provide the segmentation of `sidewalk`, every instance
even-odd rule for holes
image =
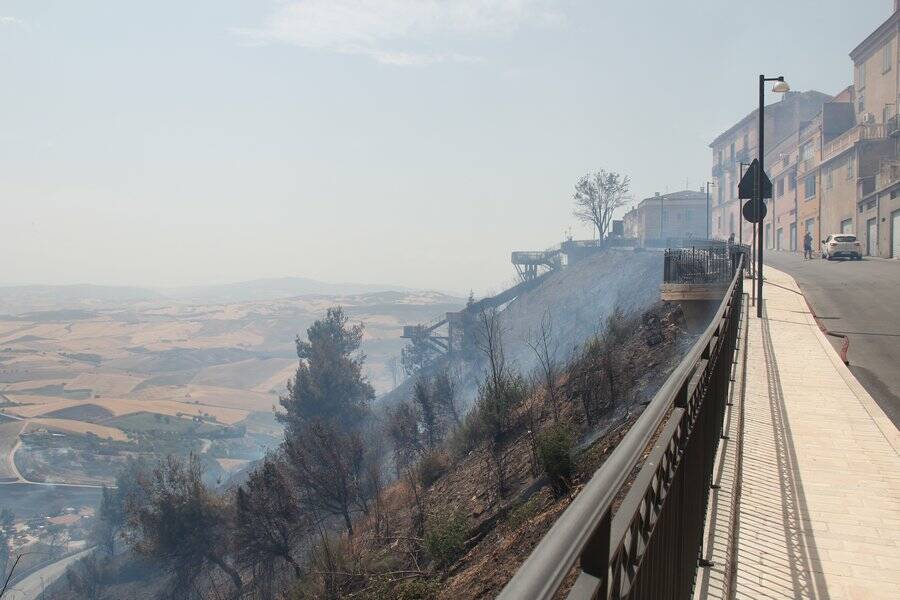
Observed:
[[[863,599],[900,598],[900,434],[848,370],[816,324],[793,278],[767,267],[763,319],[756,318],[755,307],[751,307],[738,343],[742,352],[746,344],[746,373],[740,353],[735,367],[733,396],[715,475],[719,489],[712,492],[704,556],[714,565],[697,570],[697,598],[727,598],[729,588],[736,599]]]

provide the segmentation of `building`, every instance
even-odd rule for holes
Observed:
[[[758,110],[754,110],[726,131],[719,135],[710,145],[713,155],[713,196],[711,238],[726,239],[733,233],[737,239],[748,240],[752,234],[752,228],[746,222],[742,231],[737,187],[743,172],[742,164],[748,164],[758,155]],[[780,100],[766,107],[764,128],[768,147],[775,148],[788,138],[796,136],[801,124],[810,120],[821,111],[823,104],[831,98],[823,93],[815,91],[801,92],[787,92]],[[768,171],[772,155],[771,149],[765,162]]]
[[[854,103],[857,121],[867,138],[859,140],[859,135],[853,133],[858,169],[854,202],[850,207],[853,214],[849,216],[844,205],[836,218],[844,218],[843,223],[850,221],[867,254],[887,258],[900,258],[900,144],[900,118],[897,113],[900,102],[900,0],[894,0],[894,13],[849,53],[854,66]]]
[[[667,194],[657,194],[643,200],[625,215],[623,225],[626,237],[638,239],[638,243],[643,246],[667,246],[669,239],[679,239],[686,238],[705,239],[707,235],[707,197],[705,191],[695,191],[686,190]]]
[[[816,249],[819,240],[832,233],[856,233],[869,256],[900,257],[900,131],[897,107],[900,102],[898,48],[900,41],[900,0],[894,0],[894,13],[849,54],[854,64],[854,83],[831,98],[819,92],[787,93],[781,100],[766,107],[766,152],[763,164],[773,184],[773,198],[767,201],[768,212],[763,228],[766,248],[788,251],[802,251],[802,237],[810,231]],[[711,142],[716,193],[712,214],[712,236],[722,239],[734,232],[746,242],[752,234],[752,227],[740,218],[736,187],[742,173],[741,163],[749,163],[757,154],[757,111],[752,112]]]

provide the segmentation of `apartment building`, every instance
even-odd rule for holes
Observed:
[[[665,194],[656,193],[653,197],[646,198],[623,216],[625,237],[637,238],[641,246],[665,246],[671,238],[687,238],[706,239],[707,198],[705,191],[686,190]]]
[[[758,110],[754,110],[726,131],[721,134],[710,144],[713,154],[712,176],[714,181],[711,238],[726,239],[734,232],[736,238],[749,240],[752,233],[751,226],[745,222],[742,232],[737,186],[743,173],[742,163],[749,164],[758,154]],[[765,113],[765,134],[768,148],[778,147],[785,139],[796,135],[801,124],[810,120],[821,111],[823,104],[830,99],[829,95],[816,91],[785,93],[781,100],[767,106]],[[768,174],[773,154],[769,149],[764,161]]]
[[[900,0],[894,0],[894,13],[849,53],[854,66],[854,89],[856,118],[865,141],[856,141],[858,169],[852,216],[848,216],[846,203],[837,210],[839,218],[853,221],[853,228],[869,255],[900,259],[900,149],[900,118],[897,113],[900,102]]]
[[[900,77],[900,0],[894,0],[894,13],[850,53],[854,66],[854,83],[833,97],[816,92],[788,95],[766,108],[766,153],[764,160],[766,171],[773,183],[773,198],[767,201],[769,211],[763,227],[765,245],[772,250],[802,251],[802,236],[809,230],[816,244],[830,233],[855,233],[870,256],[900,257],[900,119],[897,112]],[[713,213],[713,237],[725,238],[734,230],[747,241],[752,234],[751,226],[740,219],[736,188],[741,173],[740,164],[756,157],[755,136],[758,115],[755,110],[713,141],[713,176],[718,186]]]

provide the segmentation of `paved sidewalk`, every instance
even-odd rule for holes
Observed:
[[[715,478],[720,488],[713,493],[708,523],[711,530],[704,554],[715,564],[698,571],[697,597],[725,598],[731,588],[736,599],[863,599],[900,598],[900,434],[848,370],[816,324],[793,278],[767,267],[763,319],[758,319],[752,306],[740,346],[746,345],[746,379],[740,359],[735,367],[735,393],[725,426],[728,439],[722,442]],[[733,531],[732,508],[737,501],[737,528]]]

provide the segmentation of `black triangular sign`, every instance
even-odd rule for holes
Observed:
[[[759,167],[759,163],[758,159],[754,159],[739,182],[738,189],[738,195],[739,199],[753,199],[755,196],[756,174]],[[763,170],[762,177],[762,187],[763,191],[762,198],[772,198],[772,182]]]

